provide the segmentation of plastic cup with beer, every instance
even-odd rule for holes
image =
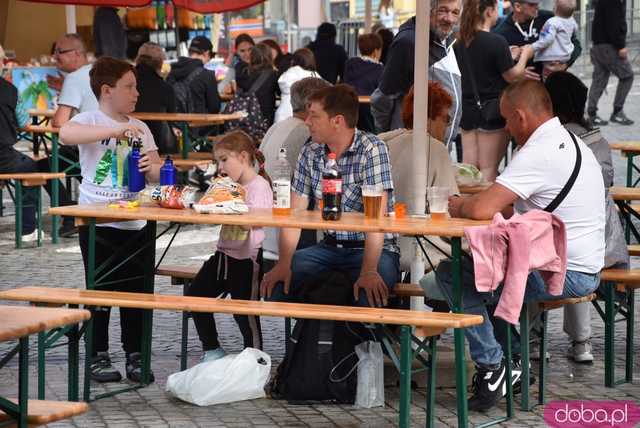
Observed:
[[[434,221],[442,221],[447,219],[448,215],[448,199],[450,191],[448,187],[428,187],[427,192],[427,197],[431,218]]]
[[[364,209],[365,218],[377,219],[381,217],[382,211],[382,198],[384,190],[382,184],[376,184],[372,185],[362,185],[362,193]]]

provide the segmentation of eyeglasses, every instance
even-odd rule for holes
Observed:
[[[54,54],[57,55],[61,55],[78,50],[74,48],[70,48],[72,49],[59,50],[61,49],[55,49]]]

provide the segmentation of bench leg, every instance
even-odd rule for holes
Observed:
[[[85,357],[84,368],[83,391],[83,401],[90,402],[91,361],[93,353],[92,344],[93,346],[93,313],[91,318],[85,322]],[[92,291],[95,287],[95,254],[96,232],[96,218],[90,218],[88,228],[88,248],[86,278],[86,288]]]
[[[437,351],[437,336],[429,337],[429,351],[430,357],[429,362],[427,390],[426,416],[427,419],[426,424],[427,428],[433,428],[435,425],[435,406],[436,388],[437,358],[436,349]]]
[[[19,339],[20,346],[19,359],[19,395],[18,402],[20,413],[18,424],[19,428],[27,428],[28,404],[29,364],[29,359],[28,355],[29,351],[29,337],[27,336]]]
[[[45,354],[45,338],[45,332],[39,332],[38,335],[38,400],[45,400],[45,371],[46,367]]]
[[[614,377],[615,371],[615,350],[614,344],[615,328],[614,287],[615,287],[614,283],[608,281],[604,283],[605,305],[605,321],[604,319],[605,329],[605,387],[615,387],[615,381]]]
[[[412,356],[411,341],[411,327],[407,326],[401,326],[401,344],[400,367],[400,411],[399,424],[400,428],[406,428],[410,426],[411,385]]]
[[[0,217],[3,217],[4,206],[3,199],[3,186],[0,185]]]
[[[142,375],[141,384],[146,385],[150,384],[152,339],[153,310],[145,310],[143,314],[143,326],[141,350],[142,358]],[[144,277],[144,293],[154,294],[155,262],[155,245],[150,245],[144,252],[144,264],[145,268]],[[155,241],[156,231],[156,221],[149,221],[146,227],[145,238],[145,243],[149,243]]]
[[[547,349],[547,312],[542,310],[541,315],[542,325],[542,329],[540,339],[540,355],[541,357],[539,365],[539,392],[538,403],[543,406],[545,402],[545,379],[547,367],[548,362],[546,357]]]
[[[70,327],[68,334],[68,401],[79,401],[79,396],[78,386],[79,380],[79,340],[80,338],[78,326],[79,325],[75,324]]]
[[[632,383],[633,379],[634,347],[634,301],[635,297],[634,293],[634,289],[631,288],[627,290],[627,305],[626,328],[626,344],[625,379],[627,383]]]
[[[521,411],[530,411],[529,402],[529,390],[530,372],[529,374],[530,356],[529,350],[530,348],[530,333],[528,304],[525,302],[522,307],[520,317],[520,340],[522,376],[521,383]],[[510,326],[507,326],[508,336],[510,339],[511,333]]]
[[[454,332],[456,381],[458,428],[466,428],[468,424],[467,382],[466,379],[465,340],[463,328],[456,328]],[[452,275],[454,304],[453,313],[462,313],[463,304],[462,299],[461,238],[452,238],[451,242],[452,250]]]
[[[36,190],[37,194],[36,209],[37,223],[37,246],[40,247],[42,246],[42,200],[41,191],[42,187],[38,185]]]
[[[56,134],[52,134],[52,150],[51,171],[55,173],[59,172],[58,138]],[[52,193],[51,198],[51,207],[59,207],[59,189],[60,183],[58,179],[54,179],[51,184]],[[55,214],[52,218],[52,230],[51,235],[53,244],[58,244],[58,229],[60,217]]]
[[[23,199],[22,184],[20,180],[16,180],[15,183],[15,241],[16,248],[18,249],[22,248],[22,217]]]
[[[182,371],[186,370],[187,366],[187,356],[188,330],[188,325],[189,313],[183,310],[182,315],[181,338],[180,370]],[[183,285],[183,296],[186,296],[189,284],[189,280],[184,280]]]

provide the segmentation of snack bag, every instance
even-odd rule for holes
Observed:
[[[148,186],[139,193],[139,199],[140,203],[147,203],[152,202],[164,208],[178,209],[182,209],[191,207],[195,201],[197,189],[189,186],[175,185],[168,185],[166,186]]]
[[[248,212],[248,208],[244,201],[246,194],[246,190],[239,184],[228,177],[221,177],[215,179],[213,183],[205,193],[198,203],[194,205],[194,209],[200,213],[215,213],[224,214],[243,213]]]

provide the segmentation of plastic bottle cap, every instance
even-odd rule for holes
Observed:
[[[329,159],[334,159],[335,161],[336,157],[336,154],[334,153],[329,153],[328,156]]]

